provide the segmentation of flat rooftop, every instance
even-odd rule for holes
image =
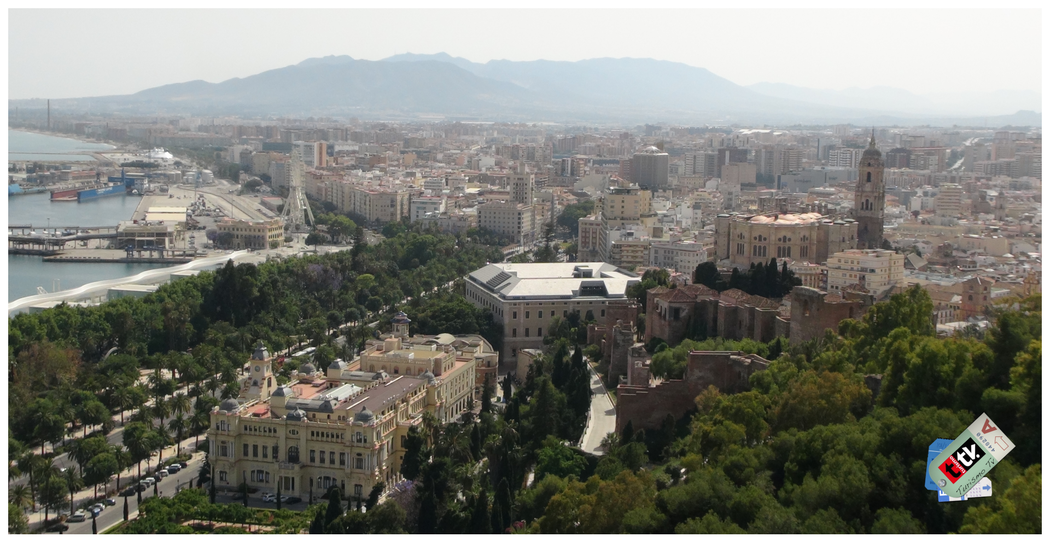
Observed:
[[[627,286],[640,281],[638,276],[610,264],[602,262],[577,263],[493,263],[471,273],[468,279],[505,299],[526,299],[625,298]]]

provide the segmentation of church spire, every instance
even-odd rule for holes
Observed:
[[[869,145],[869,148],[874,148],[876,147],[875,134],[875,129],[873,126],[872,131],[872,133]]]

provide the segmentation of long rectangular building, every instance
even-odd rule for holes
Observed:
[[[578,262],[574,263],[498,263],[490,264],[469,274],[466,283],[466,298],[475,306],[491,310],[496,320],[504,325],[504,341],[501,350],[501,371],[513,370],[516,365],[518,351],[525,348],[542,349],[544,333],[554,316],[567,317],[570,312],[578,311],[584,319],[590,313],[596,320],[605,317],[607,304],[612,301],[625,300],[627,287],[641,280],[637,275],[603,262]]]

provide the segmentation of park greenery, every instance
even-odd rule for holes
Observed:
[[[9,319],[8,348],[9,380],[9,456],[14,477],[27,476],[30,507],[44,506],[46,515],[68,501],[74,481],[63,479],[52,465],[56,454],[67,452],[77,459],[79,484],[98,485],[130,466],[151,463],[157,450],[203,433],[209,425],[209,411],[219,400],[239,393],[238,373],[258,342],[283,355],[308,344],[317,348],[318,356],[349,358],[373,333],[362,321],[407,303],[501,257],[499,250],[464,237],[410,231],[368,246],[362,228],[354,228],[354,246],[347,251],[259,264],[226,265],[220,269],[170,283],[142,299],[124,298],[85,308],[64,305],[36,314],[20,314]],[[100,445],[118,422],[123,426],[122,445]],[[333,216],[329,224],[337,225],[347,219]],[[478,327],[476,323],[463,325],[467,333]],[[474,312],[483,323],[492,319]]]
[[[429,412],[409,432],[400,473],[406,481],[389,490],[374,488],[366,503],[348,503],[335,489],[302,512],[250,509],[241,504],[214,504],[214,494],[192,490],[143,502],[140,516],[118,530],[129,533],[221,532],[398,533],[938,533],[1039,532],[1041,522],[1041,297],[1003,301],[994,310],[994,327],[982,337],[937,338],[930,319],[934,307],[927,293],[915,286],[808,343],[705,340],[654,344],[651,367],[657,378],[682,378],[690,349],[730,349],[763,355],[771,365],[750,377],[748,391],[724,395],[711,386],[696,399],[696,410],[684,419],[667,416],[657,429],[626,429],[607,437],[601,457],[579,450],[590,407],[590,370],[583,356],[599,357],[600,349],[586,346],[586,327],[595,317],[555,317],[544,341],[547,350],[531,364],[523,381],[507,376],[498,400],[486,384],[479,408],[444,426]],[[367,323],[399,308],[411,315],[413,333],[481,334],[499,348],[502,328],[489,311],[478,309],[464,299],[461,277],[486,263],[503,260],[499,248],[473,238],[391,227],[385,240],[368,246],[362,228],[354,227],[351,250],[253,265],[227,266],[168,284],[143,299],[118,299],[90,309],[65,306],[9,319],[9,455],[13,476],[27,478],[9,491],[9,530],[23,530],[24,512],[40,504],[47,517],[71,507],[77,489],[104,486],[127,467],[152,463],[156,449],[203,433],[217,400],[238,394],[237,375],[258,342],[281,355],[280,376],[312,358],[290,354],[309,344],[318,368],[337,357],[349,358],[375,332]],[[953,438],[984,411],[1020,446],[988,474],[996,491],[992,498],[945,504],[923,485],[928,445],[936,438]],[[773,263],[735,275],[737,286],[770,298],[796,284]],[[671,284],[666,271],[648,271],[630,294],[644,305],[646,289]],[[69,453],[77,467],[62,471],[55,466],[55,453]],[[104,435],[123,424],[121,445],[109,444]],[[704,270],[697,277],[725,290],[719,281]]]
[[[402,475],[410,481],[387,499],[398,529],[418,533],[955,533],[1040,531],[1041,453],[1041,320],[1039,296],[1007,303],[998,310],[994,329],[982,339],[935,337],[929,318],[932,305],[926,292],[916,287],[872,307],[862,319],[844,321],[838,332],[794,347],[781,340],[766,344],[749,341],[689,341],[656,353],[653,368],[672,378],[680,360],[675,351],[704,348],[736,349],[771,357],[770,368],[752,375],[750,391],[723,395],[712,387],[699,396],[695,413],[678,421],[669,416],[657,430],[636,430],[631,426],[607,438],[604,456],[587,455],[575,447],[589,398],[579,350],[568,337],[549,341],[550,350],[530,367],[528,378],[497,411],[486,395],[481,413],[442,427],[431,417],[411,430]],[[923,485],[928,445],[936,438],[953,438],[983,411],[1023,445],[989,473],[996,491],[992,498],[945,504]],[[363,514],[333,509],[333,516],[314,521],[315,532],[375,532]],[[876,397],[867,383],[881,374],[881,389]]]

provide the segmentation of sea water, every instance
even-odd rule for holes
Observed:
[[[8,196],[8,225],[32,225],[34,229],[41,230],[48,226],[63,228],[77,226],[115,226],[119,221],[131,219],[141,198],[132,196],[119,196],[107,197],[82,203],[72,202],[51,202],[48,193]],[[8,255],[9,302],[24,297],[37,294],[37,286],[48,292],[71,289],[92,282],[130,276],[147,270],[172,265],[153,263],[126,264],[122,263],[78,263],[44,262],[40,256],[20,255]],[[88,241],[89,247],[97,246],[98,241]]]
[[[9,129],[8,134],[9,148],[9,161],[95,161],[92,156],[84,154],[84,152],[97,152],[113,150],[114,146],[108,144],[92,143],[81,140]]]

